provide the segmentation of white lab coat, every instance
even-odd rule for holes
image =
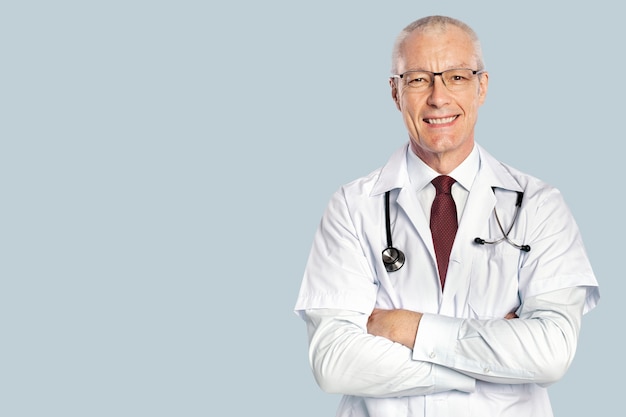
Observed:
[[[468,196],[451,253],[445,291],[441,291],[429,224],[408,179],[405,145],[395,153],[384,167],[341,188],[332,197],[314,239],[295,310],[306,319],[306,312],[334,312],[361,315],[353,322],[362,334],[357,336],[365,350],[374,337],[366,334],[366,319],[374,308],[391,309],[401,308],[425,313],[410,360],[430,365],[432,374],[446,379],[450,387],[424,387],[423,391],[406,389],[409,394],[381,392],[371,396],[345,391],[337,416],[481,416],[552,416],[544,385],[554,381],[536,379],[534,369],[508,369],[506,355],[495,346],[471,348],[454,345],[462,332],[466,339],[481,337],[485,327],[491,327],[490,342],[507,337],[509,329],[497,330],[507,320],[501,320],[508,312],[517,311],[520,317],[512,334],[522,340],[536,335],[521,327],[525,318],[522,310],[525,300],[573,287],[585,287],[580,301],[585,313],[594,308],[599,298],[596,280],[589,263],[577,226],[559,192],[545,183],[499,162],[479,146],[480,167]],[[384,193],[390,190],[391,194],[391,223],[394,246],[406,253],[406,263],[399,271],[388,273],[380,255],[387,245],[384,211]],[[478,237],[494,241],[502,236],[493,213],[495,207],[503,227],[508,228],[515,213],[516,190],[525,192],[521,210],[509,237],[513,242],[531,245],[531,252],[523,252],[505,242],[493,245],[477,245],[473,240]],[[459,353],[442,351],[436,344],[448,345]],[[316,346],[310,353],[312,364],[316,359]],[[572,324],[575,340],[579,324]]]

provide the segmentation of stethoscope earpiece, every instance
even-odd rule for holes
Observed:
[[[524,193],[518,190],[517,194],[516,209],[514,217],[509,228],[505,231],[501,223],[495,207],[494,208],[494,213],[496,221],[501,232],[503,236],[499,240],[488,241],[482,238],[478,237],[474,238],[474,243],[482,245],[489,244],[496,244],[502,241],[505,241],[514,247],[519,249],[525,252],[529,252],[531,249],[530,245],[524,244],[518,244],[512,241],[508,236],[512,229],[516,221],[519,214]]]
[[[392,244],[391,229],[389,210],[389,199],[390,191],[385,192],[385,213],[387,244],[387,248],[382,251],[382,258],[385,268],[389,272],[394,272],[400,269],[405,264],[405,255],[401,250],[394,248]],[[515,223],[521,208],[521,202],[523,198],[523,192],[517,192],[516,212],[510,227],[505,231],[501,223],[496,210],[494,209],[494,214],[498,225],[504,237],[497,240],[489,241],[479,237],[474,238],[474,243],[482,245],[489,244],[496,244],[502,241],[505,241],[524,252],[528,252],[532,249],[529,245],[525,244],[520,245],[510,240],[508,236],[512,229]]]

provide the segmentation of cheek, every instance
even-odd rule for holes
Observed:
[[[466,109],[466,113],[468,117],[468,121],[470,122],[474,122],[477,118],[478,112],[478,110],[481,104],[481,100],[478,98],[475,99],[470,101],[469,100],[469,104]]]
[[[405,106],[402,110],[402,114],[405,124],[409,130],[413,132],[417,132],[420,128],[419,123],[420,125],[420,119],[417,110],[413,107],[409,106]]]
[[[409,95],[401,95],[401,110],[405,117],[417,118],[421,109],[423,104],[420,101],[413,98]]]

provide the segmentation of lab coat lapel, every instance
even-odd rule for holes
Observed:
[[[400,190],[397,201],[399,207],[401,208],[409,219],[411,224],[414,226],[420,238],[423,242],[435,264],[436,260],[430,227],[423,210],[418,200],[416,195],[410,187],[407,187]]]
[[[481,231],[488,222],[497,200],[492,188],[492,183],[486,175],[477,175],[467,200],[464,212],[463,212],[455,240],[452,255],[456,258],[455,252],[463,252],[465,248],[472,248],[474,238],[480,235]],[[461,254],[460,259],[468,259],[465,254]],[[472,245],[467,245],[468,241]]]
[[[464,211],[461,218],[450,257],[450,262],[443,295],[440,313],[454,315],[454,300],[458,298],[465,299],[470,280],[470,275],[473,256],[476,254],[474,239],[480,235],[480,231],[488,221],[496,203],[496,199],[490,184],[484,176],[477,175],[468,197]]]
[[[371,193],[371,196],[381,194],[387,191],[395,189],[399,189],[395,203],[402,210],[418,233],[419,237],[423,242],[434,262],[436,263],[434,248],[429,224],[426,218],[419,202],[410,184],[406,162],[406,153],[408,150],[408,144],[405,144],[393,154],[387,164],[382,168],[381,173]],[[394,205],[393,197],[395,193],[391,193],[392,199],[391,206]]]
[[[471,187],[452,250],[450,258],[450,263],[447,275],[440,313],[454,315],[454,300],[461,300],[466,298],[471,279],[470,274],[472,269],[473,257],[477,255],[476,246],[474,239],[480,235],[488,223],[498,201],[492,187],[497,187],[517,191],[521,189],[509,172],[496,160],[483,149],[479,147],[481,159],[481,166]]]

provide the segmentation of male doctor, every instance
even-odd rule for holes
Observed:
[[[473,30],[461,21],[441,16],[431,16],[413,22],[400,33],[393,49],[391,95],[404,120],[409,136],[408,144],[395,152],[385,166],[340,188],[332,197],[316,233],[295,308],[306,323],[309,337],[309,358],[316,381],[325,392],[343,394],[337,416],[524,417],[549,417],[552,413],[546,387],[563,377],[574,357],[583,314],[594,308],[599,300],[598,287],[576,224],[559,191],[538,179],[497,161],[473,140],[479,107],[485,101],[489,76],[484,67],[479,41]]]

